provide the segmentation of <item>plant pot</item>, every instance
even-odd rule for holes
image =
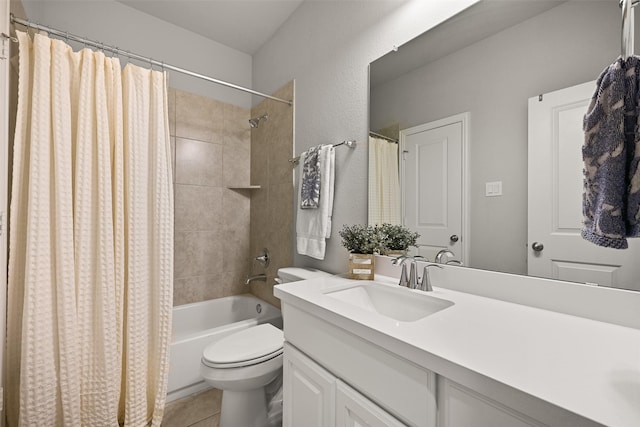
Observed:
[[[350,279],[365,280],[374,280],[375,260],[375,254],[361,254],[349,253],[349,271],[348,276]]]

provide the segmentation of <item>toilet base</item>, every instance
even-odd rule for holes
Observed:
[[[237,391],[223,390],[222,397],[220,422],[219,427],[262,427],[266,425],[267,421],[267,405],[264,386],[256,389],[245,391]]]

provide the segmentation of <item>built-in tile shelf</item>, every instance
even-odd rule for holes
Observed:
[[[250,190],[259,189],[262,187],[259,185],[248,185],[244,186],[230,186],[227,188],[234,190]]]

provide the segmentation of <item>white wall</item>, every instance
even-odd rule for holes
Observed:
[[[372,91],[371,126],[376,129],[398,122],[403,129],[466,111],[471,113],[470,139],[471,219],[471,266],[526,275],[527,264],[527,101],[530,97],[593,80],[620,54],[620,10],[616,1],[573,1],[564,4],[385,84]],[[485,198],[485,182],[502,181],[504,196]]]
[[[444,20],[453,14],[476,2],[471,0],[353,1],[316,1],[306,0],[253,58],[253,88],[269,93],[293,78],[296,82],[295,105],[295,154],[301,153],[312,146],[322,143],[335,143],[347,139],[356,139],[360,145],[355,151],[340,147],[336,152],[336,183],[332,235],[328,242],[324,262],[299,255],[294,256],[294,265],[311,266],[332,272],[347,271],[346,250],[342,247],[338,233],[343,224],[367,223],[367,219],[368,87],[368,64],[374,60]]]
[[[246,87],[251,87],[252,79],[252,60],[251,56],[136,10],[114,0],[71,1],[67,0],[22,0],[29,20],[39,23],[142,55],[182,68]],[[246,108],[251,107],[251,95],[174,72],[170,72],[169,85],[174,88],[202,95]]]

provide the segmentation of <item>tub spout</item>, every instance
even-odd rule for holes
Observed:
[[[267,278],[266,274],[259,274],[252,276],[248,276],[245,281],[245,285],[247,285],[251,283],[253,281],[265,281],[268,279]]]

